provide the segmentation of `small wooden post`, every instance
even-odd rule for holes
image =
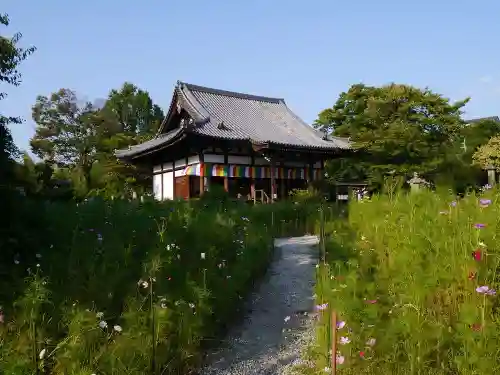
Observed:
[[[335,310],[332,310],[331,315],[331,352],[332,350],[331,357],[331,373],[332,375],[336,375],[336,367],[337,363],[336,359],[337,355],[337,315]]]
[[[271,158],[270,165],[270,171],[271,175],[270,177],[270,181],[271,187],[270,185],[271,197],[271,202],[274,202],[276,191],[275,169],[275,162],[273,158]]]
[[[199,181],[200,197],[204,194],[205,190],[205,182],[204,171],[204,167],[203,163],[200,163],[200,174]]]

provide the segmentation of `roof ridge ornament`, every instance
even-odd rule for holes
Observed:
[[[224,121],[220,121],[222,122],[218,123],[217,128],[221,130],[226,130],[230,129],[224,124]]]

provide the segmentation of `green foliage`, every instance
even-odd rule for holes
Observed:
[[[485,144],[479,147],[473,155],[473,159],[475,164],[484,169],[490,168],[490,166],[497,170],[500,170],[500,136],[494,136]]]
[[[33,118],[37,125],[36,133],[31,142],[33,152],[50,164],[71,169],[74,176],[79,176],[75,180],[79,194],[111,196],[130,195],[133,190],[142,193],[151,183],[149,173],[137,167],[118,161],[114,155],[115,150],[139,143],[153,136],[164,117],[163,111],[153,103],[148,93],[126,82],[120,90],[111,90],[102,109],[88,102],[81,102],[73,91],[63,88],[49,97],[39,96],[33,108]]]
[[[15,33],[11,38],[5,36],[0,33],[0,82],[16,86],[21,85],[21,75],[18,70],[19,65],[30,55],[35,51],[34,46],[26,49],[17,46],[23,34]],[[14,174],[14,164],[13,159],[17,155],[18,151],[12,139],[11,133],[8,128],[8,124],[19,124],[23,121],[18,117],[11,117],[0,112],[0,196],[6,194],[6,188],[12,188],[15,179]],[[5,14],[0,14],[0,26],[9,26],[9,17]],[[0,101],[4,99],[8,95],[4,92],[0,92]]]
[[[26,208],[36,213],[27,224],[29,232],[20,229],[13,239],[18,245],[0,254],[0,299],[2,303],[0,330],[0,362],[5,373],[32,374],[37,367],[41,374],[142,374],[146,373],[169,374],[188,373],[199,364],[202,345],[230,323],[256,278],[263,274],[271,258],[272,236],[291,234],[312,211],[303,206],[286,204],[251,206],[242,203],[207,199],[194,202],[145,203],[93,199],[83,202],[27,202]]]
[[[479,196],[471,195],[457,201],[454,196],[427,192],[408,195],[376,196],[370,201],[356,202],[350,205],[349,221],[334,220],[327,223],[327,232],[332,233],[327,242],[327,264],[319,268],[317,288],[317,304],[326,303],[338,313],[340,320],[347,324],[338,330],[338,354],[346,360],[338,366],[342,374],[420,374],[424,375],[453,374],[492,374],[498,372],[498,349],[500,342],[497,296],[478,292],[476,288],[486,285],[488,290],[499,288],[498,269],[499,263],[497,233],[499,221],[498,204],[500,197],[499,191],[486,191]],[[320,312],[316,346],[309,353],[319,369],[329,365],[330,327],[329,309]],[[342,337],[348,338],[350,342],[343,345]]]
[[[315,125],[338,136],[350,138],[356,151],[352,156],[333,160],[328,168],[329,175],[337,181],[354,180],[367,180],[376,185],[380,185],[385,175],[390,172],[402,175],[407,175],[415,171],[424,175],[435,171],[443,162],[443,155],[454,142],[464,125],[461,115],[461,109],[467,103],[468,99],[452,104],[445,98],[427,89],[423,90],[407,85],[395,84],[379,87],[374,87],[358,84],[352,86],[347,92],[343,92],[333,107],[325,110],[320,113]]]
[[[432,177],[436,183],[443,184],[454,187],[456,191],[462,193],[466,191],[482,185],[486,182],[486,176],[484,172],[485,164],[475,158],[476,152],[480,153],[476,156],[480,156],[485,149],[483,146],[487,144],[490,139],[500,133],[500,123],[491,119],[487,119],[467,124],[461,131],[454,144],[452,145],[444,156],[444,162],[440,169]]]

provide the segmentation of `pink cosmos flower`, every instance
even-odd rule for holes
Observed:
[[[491,289],[487,286],[481,286],[477,288],[476,287],[476,292],[481,293],[479,294],[495,295],[496,293],[497,292],[493,289]]]

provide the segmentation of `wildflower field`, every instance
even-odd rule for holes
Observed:
[[[318,323],[315,344],[308,350],[308,358],[315,364],[310,368],[302,365],[304,373],[329,373],[332,343],[331,316],[334,310],[337,315],[336,331],[337,341],[336,363],[338,374],[360,374],[483,375],[500,373],[500,338],[499,303],[496,291],[499,285],[497,273],[499,263],[500,195],[498,191],[486,190],[479,196],[471,195],[459,200],[447,193],[423,192],[409,195],[381,196],[349,205],[349,219],[326,222],[326,261],[318,270],[317,297]]]
[[[263,274],[272,256],[272,241],[274,236],[304,231],[304,218],[314,217],[301,205],[279,204],[252,207],[242,203],[211,201],[161,203],[94,200],[82,203],[64,203],[31,202],[25,222],[9,240],[9,246],[1,250],[0,269],[0,373],[7,374],[186,374],[199,365],[202,349],[236,316],[241,302],[259,276]]]

